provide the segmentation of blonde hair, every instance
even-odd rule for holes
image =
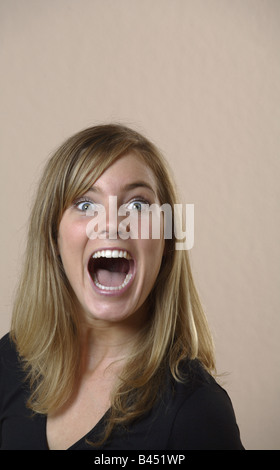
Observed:
[[[60,220],[65,209],[78,197],[85,193],[105,170],[119,157],[129,152],[133,152],[141,156],[154,173],[158,187],[158,196],[161,204],[168,203],[173,207],[178,202],[173,184],[164,158],[151,142],[135,131],[119,124],[106,124],[83,130],[66,141],[55,153],[47,164],[39,185],[30,220],[25,261],[14,305],[11,329],[11,334],[24,365],[30,385],[29,407],[35,412],[46,414],[54,412],[67,402],[73,392],[79,367],[80,329],[74,293],[66,277],[57,249],[57,237]],[[187,251],[175,249],[175,239],[166,240],[166,248],[158,278],[147,300],[147,304],[151,314],[149,323],[142,332],[134,352],[128,360],[117,387],[114,391],[105,440],[117,423],[125,424],[142,415],[152,407],[156,399],[166,368],[170,370],[176,380],[181,380],[179,366],[182,359],[198,359],[211,374],[215,371],[214,349],[211,334],[193,280]]]

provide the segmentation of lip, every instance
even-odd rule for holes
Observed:
[[[123,247],[111,247],[101,247],[92,252],[88,260],[87,266],[87,270],[90,283],[94,291],[99,294],[105,296],[113,297],[117,297],[123,295],[131,286],[134,280],[136,273],[136,260],[130,251]],[[118,290],[106,290],[98,287],[95,283],[89,271],[89,263],[92,257],[98,252],[106,251],[107,250],[111,251],[116,250],[120,251],[125,252],[130,256],[132,262],[130,268],[129,272],[131,275],[130,279],[124,287]]]

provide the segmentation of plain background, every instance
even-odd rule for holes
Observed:
[[[280,219],[279,214],[280,124],[280,0],[0,0],[1,74],[0,84],[1,102],[1,265],[0,336],[9,330],[13,297],[20,269],[31,202],[44,163],[61,142],[74,133],[91,125],[113,121],[122,122],[144,133],[158,145],[171,165],[182,196],[182,203],[193,203],[195,208],[195,245],[190,253],[195,278],[215,339],[219,372],[229,372],[222,380],[233,402],[244,445],[248,449],[280,449],[280,443],[280,314]]]

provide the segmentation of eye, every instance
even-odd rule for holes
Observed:
[[[140,199],[136,199],[127,204],[127,205],[128,210],[134,210],[140,212],[141,212],[148,208],[149,206],[149,202],[145,200]]]
[[[85,213],[91,211],[89,212],[94,212],[92,211],[96,210],[96,204],[91,201],[84,199],[86,200],[80,200],[76,202],[75,202],[74,206],[80,211]]]
[[[79,203],[77,206],[79,210],[83,211],[87,211],[91,208],[92,204],[93,203],[87,202],[81,202],[83,203]]]

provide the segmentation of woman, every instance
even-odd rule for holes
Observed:
[[[109,202],[113,200],[131,214],[130,222],[140,220],[148,206],[167,204],[173,208],[178,201],[163,158],[153,144],[136,132],[121,125],[103,125],[84,130],[66,141],[48,162],[41,180],[31,216],[25,263],[14,307],[11,332],[0,341],[1,449],[137,449],[142,450],[243,449],[230,399],[214,379],[215,363],[211,335],[193,282],[187,251],[175,249],[175,238],[165,238],[162,224],[159,238],[147,237],[141,237],[140,223],[135,237],[130,234],[130,224],[124,225],[124,213],[120,211],[113,217]],[[100,208],[104,208],[105,218],[89,235],[89,225]]]

